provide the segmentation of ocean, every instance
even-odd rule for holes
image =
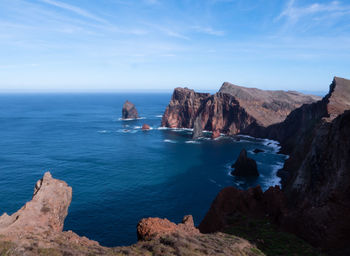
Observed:
[[[272,141],[241,136],[239,141],[230,137],[221,137],[215,140],[205,138],[195,141],[191,140],[191,131],[184,129],[160,129],[161,117],[171,97],[171,94],[116,94],[0,94],[0,214],[6,212],[11,215],[31,199],[35,183],[46,171],[50,171],[54,177],[66,181],[73,189],[73,197],[65,223],[65,229],[98,241],[105,246],[129,245],[137,241],[136,226],[139,220],[146,217],[162,217],[179,223],[184,215],[193,214],[196,226],[200,223],[218,192],[226,186],[234,186],[243,189],[260,184],[265,191],[270,185],[280,184],[275,172],[282,166],[286,156],[277,154],[278,144]],[[230,165],[235,162],[242,148],[246,148],[249,156],[257,161],[260,177],[251,179],[236,178],[230,175]],[[141,118],[137,120],[125,121],[120,119],[122,106],[126,99],[135,104]],[[142,132],[141,127],[146,122],[153,129]],[[266,152],[255,154],[251,151],[257,148],[262,149]]]

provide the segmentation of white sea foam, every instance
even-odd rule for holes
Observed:
[[[159,127],[156,129],[161,130],[169,130],[171,128],[166,127],[162,126],[164,127]]]
[[[192,140],[188,140],[190,141],[186,141],[185,143],[190,144],[200,144],[200,142],[198,141]]]
[[[96,132],[100,133],[110,133],[110,131],[104,130],[101,130]]]
[[[143,127],[141,126],[134,126],[134,129],[141,129]]]
[[[162,115],[157,115],[154,117],[161,118],[164,116]]]
[[[222,185],[217,183],[215,180],[211,179],[209,179],[209,181],[215,184],[219,187],[222,187]]]
[[[176,141],[168,139],[164,139],[163,141],[169,143],[178,143]]]
[[[140,120],[147,119],[144,117],[140,117],[138,118],[126,118],[128,119],[119,118],[118,121],[127,121]]]

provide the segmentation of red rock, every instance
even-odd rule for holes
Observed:
[[[218,138],[219,136],[220,138],[220,134],[221,135],[219,130],[215,129],[212,133],[212,134],[211,138],[214,139]]]
[[[137,110],[134,104],[130,102],[127,100],[124,104],[122,110],[122,119],[135,119],[139,117],[138,114]]]
[[[142,130],[149,130],[150,128],[151,127],[147,124],[143,124],[142,126]]]
[[[180,233],[186,236],[192,235],[199,234],[199,230],[194,227],[193,217],[190,215],[186,215],[188,216],[184,216],[182,223],[176,225],[175,223],[171,222],[167,219],[153,218],[149,218],[143,219],[138,223],[137,228],[137,236],[139,240],[148,240],[162,236],[171,234],[176,233]]]

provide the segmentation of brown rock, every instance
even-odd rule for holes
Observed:
[[[122,111],[122,119],[135,119],[139,117],[138,114],[138,113],[134,104],[128,101],[126,101],[123,106]]]
[[[142,130],[150,130],[150,126],[147,124],[143,124],[142,126]]]
[[[174,128],[192,128],[197,117],[200,116],[202,124],[201,127],[206,130],[213,131],[217,129],[226,134],[237,134],[245,131],[256,130],[281,121],[293,110],[305,103],[313,102],[319,98],[312,96],[308,96],[295,92],[271,91],[266,91],[250,88],[239,87],[225,82],[219,92],[213,95],[202,93],[197,93],[192,90],[185,88],[177,88],[175,89],[171,100],[162,118],[162,126]]]
[[[255,218],[261,218],[266,217],[266,215],[270,216],[274,221],[279,221],[283,215],[285,199],[283,194],[278,186],[272,187],[263,193],[259,185],[257,187],[249,189],[245,191],[237,189],[233,187],[228,187],[221,190],[213,202],[208,212],[200,224],[199,227],[200,232],[205,233],[210,233],[222,230],[222,229],[228,225],[231,216],[239,214]]]
[[[186,215],[183,219],[182,223],[176,225],[175,223],[171,222],[167,219],[153,218],[142,219],[137,226],[137,236],[139,240],[149,240],[158,237],[175,233],[180,233],[183,235],[194,235],[199,234],[199,230],[194,227],[193,217],[190,215]]]
[[[215,129],[212,133],[212,134],[211,138],[214,139],[218,138],[219,136],[220,138],[220,134],[221,135],[219,130]]]
[[[231,172],[232,175],[237,176],[259,176],[259,171],[258,173],[257,165],[254,159],[248,158],[247,153],[248,152],[244,149],[243,148],[237,160],[232,166],[233,169],[234,167],[234,171]]]
[[[5,213],[0,218],[0,234],[15,233],[22,234],[28,232],[42,233],[48,231],[60,232],[63,228],[64,220],[68,212],[68,208],[72,198],[72,189],[64,182],[59,180],[53,179],[50,173],[46,172],[43,178],[36,183],[32,200],[15,213],[9,216]]]

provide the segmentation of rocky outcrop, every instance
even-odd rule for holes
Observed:
[[[190,215],[188,215],[183,217],[182,223],[176,225],[175,223],[171,222],[167,219],[153,218],[149,218],[143,219],[138,223],[137,228],[137,236],[139,240],[149,240],[166,235],[177,233],[180,233],[185,236],[199,235],[199,230],[194,226],[193,217]]]
[[[134,104],[128,101],[126,101],[123,106],[122,111],[122,119],[137,119],[139,117],[138,114],[137,110]]]
[[[221,233],[211,234],[201,234],[194,226],[192,216],[185,216],[182,223],[177,225],[165,219],[151,218],[142,220],[138,226],[138,235],[144,240],[130,246],[109,248],[100,246],[98,242],[80,236],[71,231],[62,231],[63,225],[72,196],[72,189],[65,182],[52,178],[51,173],[45,173],[44,177],[36,183],[32,200],[11,216],[4,214],[0,217],[0,255],[30,256],[47,255],[135,255],[153,255],[157,256],[166,255],[217,255],[221,256],[230,255],[247,255],[254,256],[263,255],[258,249],[247,241],[238,237]]]
[[[264,152],[264,150],[256,148],[257,149],[255,149],[252,151],[256,154]]]
[[[36,183],[32,200],[15,213],[9,216],[5,212],[0,218],[0,234],[18,236],[28,233],[59,232],[62,231],[65,217],[67,216],[68,210],[72,197],[72,189],[64,182],[52,178],[51,174],[48,172]]]
[[[242,149],[239,156],[237,160],[231,167],[235,169],[231,172],[232,175],[237,176],[247,177],[250,176],[259,176],[259,171],[258,173],[257,165],[254,159],[248,158],[246,149]]]
[[[220,131],[216,129],[216,130],[213,131],[212,134],[211,138],[214,139],[215,139],[221,136]]]
[[[282,121],[291,111],[305,103],[310,103],[319,99],[318,97],[305,95],[295,92],[273,91],[265,91],[252,88],[246,88],[233,85],[225,82],[219,92],[213,95],[205,93],[197,93],[192,90],[185,88],[175,88],[171,101],[166,109],[162,119],[162,126],[174,128],[193,128],[195,120],[200,117],[202,123],[201,127],[206,130],[219,132],[229,134],[237,134],[249,130],[263,128],[275,123]]]

